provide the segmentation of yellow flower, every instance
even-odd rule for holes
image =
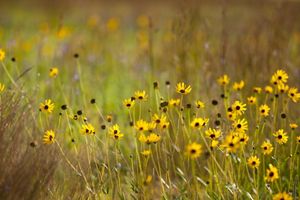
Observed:
[[[205,131],[206,138],[207,137],[211,139],[211,140],[215,140],[219,138],[221,135],[221,131],[219,128],[218,130],[209,128],[209,129]]]
[[[228,74],[227,76],[226,74],[218,78],[217,83],[218,81],[219,85],[225,86],[226,85],[230,82],[230,80],[228,76]]]
[[[190,124],[191,127],[200,129],[201,128],[207,125],[209,121],[209,119],[207,118],[194,118],[192,122]]]
[[[153,133],[149,134],[151,135],[145,136],[143,132],[139,137],[139,141],[145,143],[149,145],[149,144],[154,143],[158,143],[156,142],[160,141],[161,137],[157,134]]]
[[[247,144],[247,143],[249,139],[249,137],[246,133],[242,132],[237,132],[236,135],[237,138],[238,136],[240,144],[243,145]]]
[[[121,133],[116,133],[118,134],[110,134],[110,136],[116,140],[120,139],[125,135]]]
[[[40,108],[39,106],[40,111],[48,113],[52,113],[53,110],[55,106],[54,105],[50,99],[46,99],[44,103],[40,103]]]
[[[256,102],[256,97],[252,96],[251,96],[247,98],[248,102],[250,105],[254,105]]]
[[[167,120],[166,116],[163,114],[160,116],[156,114],[154,114],[152,118],[152,121],[156,123],[156,124],[160,124],[166,122]]]
[[[106,26],[108,30],[108,31],[113,32],[117,30],[118,30],[119,26],[120,23],[118,18],[110,18],[107,22]]]
[[[300,136],[296,136],[298,137],[296,139],[298,144],[300,144]]]
[[[5,51],[2,49],[0,49],[0,61],[3,61],[5,57]]]
[[[288,193],[284,192],[282,193],[278,193],[273,196],[273,200],[293,200],[292,195],[291,197]]]
[[[46,144],[51,144],[55,142],[55,132],[52,130],[47,130],[44,134],[43,139],[43,143]]]
[[[142,101],[142,100],[146,101],[148,96],[147,97],[146,91],[142,90],[144,91],[136,91],[135,94],[135,98]]]
[[[248,165],[252,168],[258,168],[260,164],[260,161],[258,157],[256,156],[253,156],[249,157],[247,161]]]
[[[284,93],[288,92],[289,88],[289,86],[282,83],[281,83],[277,85],[278,90],[280,93]]]
[[[300,99],[300,93],[298,93],[298,89],[294,87],[292,88],[290,88],[288,92],[288,95],[293,102],[297,103]]]
[[[264,104],[260,106],[259,109],[261,115],[265,117],[269,115],[269,113],[270,109],[268,105]]]
[[[262,147],[263,153],[264,155],[268,155],[272,153],[273,149],[273,148],[272,144],[268,141],[264,141],[262,145],[261,144],[261,149]]]
[[[84,134],[95,134],[95,129],[92,125],[88,123],[89,124],[83,124],[80,130],[81,133]]]
[[[266,172],[265,180],[268,182],[273,182],[278,179],[279,179],[278,170],[278,169],[271,164],[269,164],[269,169],[267,169],[267,174]]]
[[[156,124],[153,120],[152,122],[148,123],[148,130],[149,132],[153,132],[157,125],[157,122]]]
[[[246,110],[246,104],[243,104],[243,103],[239,101],[236,101],[232,104],[231,109],[232,107],[232,112],[236,113],[237,116],[239,116],[243,114]]]
[[[262,90],[262,88],[258,87],[254,87],[253,90],[254,93],[260,94]]]
[[[288,140],[288,137],[286,131],[285,133],[283,129],[280,129],[274,133],[273,134],[273,135],[276,139],[277,143],[281,144],[285,144]]]
[[[113,125],[113,126],[109,128],[109,133],[110,135],[119,134],[120,133],[120,129],[118,124],[117,124]]]
[[[237,132],[245,133],[244,132],[248,130],[248,121],[247,123],[246,119],[242,118],[244,119],[239,119],[233,122],[235,123],[232,124],[234,128]]]
[[[52,77],[56,77],[57,76],[59,71],[58,68],[54,67],[52,68],[50,68],[49,76]]]
[[[219,143],[219,141],[217,140],[211,140],[210,148],[213,149],[217,147]]]
[[[5,85],[1,83],[0,84],[0,93],[4,91],[5,89]]]
[[[236,113],[230,112],[226,112],[226,114],[227,118],[233,121],[236,119]]]
[[[150,175],[148,175],[144,181],[144,185],[149,185],[147,184],[151,183],[152,179],[152,176]]]
[[[296,123],[290,123],[289,125],[292,130],[296,129],[298,126]]]
[[[148,141],[151,143],[158,143],[156,142],[160,141],[161,138],[158,134],[152,133],[148,136]]]
[[[234,82],[233,86],[233,90],[239,91],[239,90],[243,89],[243,88],[245,84],[243,80],[239,82]]]
[[[160,129],[167,129],[169,127],[170,123],[166,121],[163,121],[163,122],[159,124]]]
[[[221,146],[221,147],[226,149],[227,152],[236,152],[236,151],[240,146],[239,142],[239,138],[233,135],[234,134],[230,134],[226,136],[225,140]]]
[[[139,120],[137,121],[135,126],[136,130],[141,131],[147,131],[148,129],[148,123],[145,121],[141,119],[142,120]]]
[[[169,101],[169,105],[175,107],[180,105],[180,99],[170,99]]]
[[[285,71],[281,70],[277,70],[272,76],[271,79],[271,83],[275,85],[286,83],[288,79],[288,75]]]
[[[151,150],[145,150],[141,152],[142,155],[147,157],[148,156],[151,154]]]
[[[206,107],[205,106],[205,105],[202,101],[198,100],[195,102],[195,104],[198,109]]]
[[[202,146],[200,144],[193,142],[195,143],[192,143],[188,145],[187,144],[186,151],[186,155],[192,159],[196,159],[197,158],[201,155],[202,151]]]
[[[270,86],[266,86],[265,88],[265,92],[270,94],[273,93],[273,88]]]
[[[133,107],[135,103],[134,99],[133,101],[132,98],[127,98],[129,99],[124,99],[123,104],[125,107],[129,109]]]
[[[186,85],[185,83],[181,82],[177,84],[176,88],[176,92],[182,94],[184,94],[185,95],[190,93],[192,89],[190,85]]]

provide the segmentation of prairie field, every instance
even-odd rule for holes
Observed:
[[[140,199],[145,200],[168,199],[185,200],[190,199],[211,200],[300,200],[300,90],[300,1],[284,0],[246,1],[225,0],[123,1],[57,1],[16,1],[0,1],[0,200],[81,200]]]

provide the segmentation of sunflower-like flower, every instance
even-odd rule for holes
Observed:
[[[211,139],[212,140],[217,140],[221,135],[222,134],[220,129],[216,130],[216,129],[209,128],[209,129],[205,131],[205,133],[206,137]]]
[[[273,200],[293,200],[292,196],[285,192],[281,192],[279,193],[278,193],[273,196]]]
[[[217,82],[220,84],[218,85],[224,86],[228,85],[230,81],[230,77],[229,79],[228,75],[225,74],[223,75],[217,79]]]
[[[153,132],[156,127],[157,127],[157,123],[156,123],[153,121],[152,121],[148,123],[148,130],[149,132]]]
[[[242,80],[239,82],[234,82],[233,86],[233,90],[239,91],[243,89],[245,85],[244,81]]]
[[[290,88],[288,91],[288,95],[291,100],[296,103],[300,100],[300,93],[298,92],[298,88],[292,87],[294,88]]]
[[[2,49],[0,49],[0,61],[3,61],[5,57],[5,51]]]
[[[180,105],[180,99],[170,99],[168,103],[169,107],[170,106],[176,107]]]
[[[55,132],[52,130],[47,130],[44,134],[43,139],[43,143],[46,144],[51,144],[55,142]]]
[[[289,86],[285,84],[281,83],[277,85],[278,91],[281,93],[287,93],[289,89]]]
[[[266,117],[269,115],[270,107],[268,105],[264,104],[259,107],[260,115]]]
[[[145,150],[141,152],[142,155],[146,157],[150,155],[151,154],[151,150]]]
[[[266,176],[265,175],[265,180],[268,182],[273,182],[278,179],[279,179],[278,169],[271,164],[269,164],[269,169],[267,169]]]
[[[131,98],[127,98],[129,99],[124,99],[123,101],[123,105],[127,108],[129,109],[133,107],[135,103],[135,101]]]
[[[221,148],[225,149],[228,152],[236,152],[237,150],[240,146],[239,137],[235,136],[233,136],[235,135],[231,133],[225,137],[225,140],[221,146]]]
[[[273,149],[274,149],[272,144],[268,141],[264,141],[262,145],[261,144],[261,149],[262,147],[263,153],[264,155],[268,155],[272,153]]]
[[[233,122],[232,126],[234,127],[235,131],[242,133],[246,132],[248,129],[248,124],[247,120],[243,118],[244,119],[238,119]]]
[[[201,109],[199,108],[204,108],[205,106],[205,105],[202,101],[198,100],[196,101],[195,102],[196,108]]]
[[[124,135],[125,134],[119,133],[115,134],[110,134],[110,136],[116,140],[117,140],[121,139]]]
[[[40,103],[39,110],[43,112],[49,113],[53,113],[52,112],[55,106],[54,105],[50,99],[48,99],[43,102],[45,103]]]
[[[270,86],[265,86],[265,89],[264,87],[265,92],[269,94],[273,93],[273,88]]]
[[[278,70],[272,75],[271,79],[271,83],[275,85],[283,84],[287,82],[288,78],[288,74],[283,70]]]
[[[248,165],[252,168],[256,168],[257,169],[259,167],[260,163],[260,161],[258,157],[256,156],[253,156],[249,157],[247,161]]]
[[[120,128],[118,124],[114,124],[113,126],[109,128],[109,134],[111,134],[111,135],[120,133]]]
[[[294,130],[299,126],[295,123],[290,123],[289,125],[292,130]]]
[[[191,127],[200,129],[200,128],[204,127],[208,124],[209,120],[208,118],[194,118],[192,122],[190,124]]]
[[[135,95],[135,98],[141,101],[146,101],[148,97],[148,94],[147,96],[146,91],[142,90],[144,91],[136,91],[134,95]]]
[[[236,113],[237,116],[239,116],[243,114],[246,110],[246,104],[243,103],[239,101],[236,101],[232,104],[231,109],[232,107],[232,112]]]
[[[244,132],[238,132],[235,134],[237,135],[235,136],[239,138],[239,142],[242,146],[246,145],[249,139],[249,136]]]
[[[197,158],[201,155],[202,151],[202,146],[199,144],[195,142],[193,143],[192,143],[188,145],[187,145],[186,149],[186,153],[185,154],[192,159],[196,159]]]
[[[176,92],[182,94],[184,94],[185,95],[190,93],[192,89],[190,85],[186,85],[184,82],[181,82],[177,84],[176,87]]]
[[[247,100],[250,105],[254,105],[255,104],[257,100],[256,101],[256,97],[252,96],[251,96],[247,98]]]
[[[167,120],[166,116],[163,114],[162,115],[154,114],[152,118],[152,121],[156,123],[156,124],[160,124],[166,122]]]
[[[49,72],[49,76],[52,77],[56,77],[58,75],[59,71],[57,67],[53,67],[51,68],[50,68]]]
[[[280,129],[274,133],[273,132],[273,136],[276,138],[276,142],[280,144],[284,144],[287,143],[288,139],[287,133],[283,131],[285,130],[282,129]]]
[[[141,119],[142,120],[139,120],[136,122],[135,129],[139,131],[147,131],[148,129],[148,123],[145,121]]]
[[[158,140],[159,142],[161,138],[160,135],[153,133],[149,134],[151,135],[146,136],[146,135],[142,133],[139,137],[139,141],[143,142],[144,143],[149,144],[149,145],[153,143],[154,144],[158,142]]]
[[[297,136],[296,139],[298,144],[300,144],[300,136]]]
[[[83,124],[80,130],[81,133],[85,135],[86,134],[95,134],[95,128],[89,123],[87,124]]]
[[[260,87],[254,87],[253,90],[254,93],[260,94],[262,92],[262,88]]]

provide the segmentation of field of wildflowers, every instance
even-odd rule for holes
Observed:
[[[0,9],[5,17],[0,20],[0,199],[179,199],[244,199],[255,200],[264,199],[283,200],[300,199],[300,155],[299,109],[300,46],[299,3],[287,1],[267,1],[263,3],[252,1],[241,3],[233,1],[209,1],[154,3],[145,5],[120,2],[116,5],[93,2],[88,6],[81,3],[59,2],[54,1],[55,7],[50,4],[37,6],[22,4],[3,5]],[[25,11],[29,6],[33,6],[34,12]]]

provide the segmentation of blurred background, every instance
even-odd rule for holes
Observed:
[[[7,64],[12,68],[17,68],[19,74],[29,68],[31,69],[22,80],[28,84],[39,82],[49,84],[47,70],[54,66],[58,67],[61,73],[61,82],[68,81],[78,82],[79,76],[75,67],[74,54],[78,54],[83,70],[81,77],[89,88],[96,84],[98,90],[103,92],[99,97],[106,106],[116,109],[114,99],[120,99],[137,89],[152,87],[152,81],[158,81],[161,85],[166,81],[173,83],[180,81],[185,81],[191,83],[200,83],[193,87],[199,92],[209,94],[214,90],[216,78],[224,73],[228,73],[235,80],[245,79],[247,85],[254,86],[262,83],[266,84],[269,80],[264,77],[269,76],[275,69],[282,68],[295,75],[291,79],[295,86],[299,86],[299,82],[295,82],[300,74],[299,70],[300,58],[299,54],[300,40],[300,5],[299,1],[231,1],[227,0],[219,1],[116,1],[112,2],[104,1],[64,1],[1,1],[0,36],[0,45],[7,50],[7,57],[16,58],[16,62]],[[65,91],[73,91],[72,84],[64,87]],[[92,96],[95,91],[89,90],[86,95]],[[56,91],[43,91],[50,95]],[[128,86],[120,91],[124,85]]]

